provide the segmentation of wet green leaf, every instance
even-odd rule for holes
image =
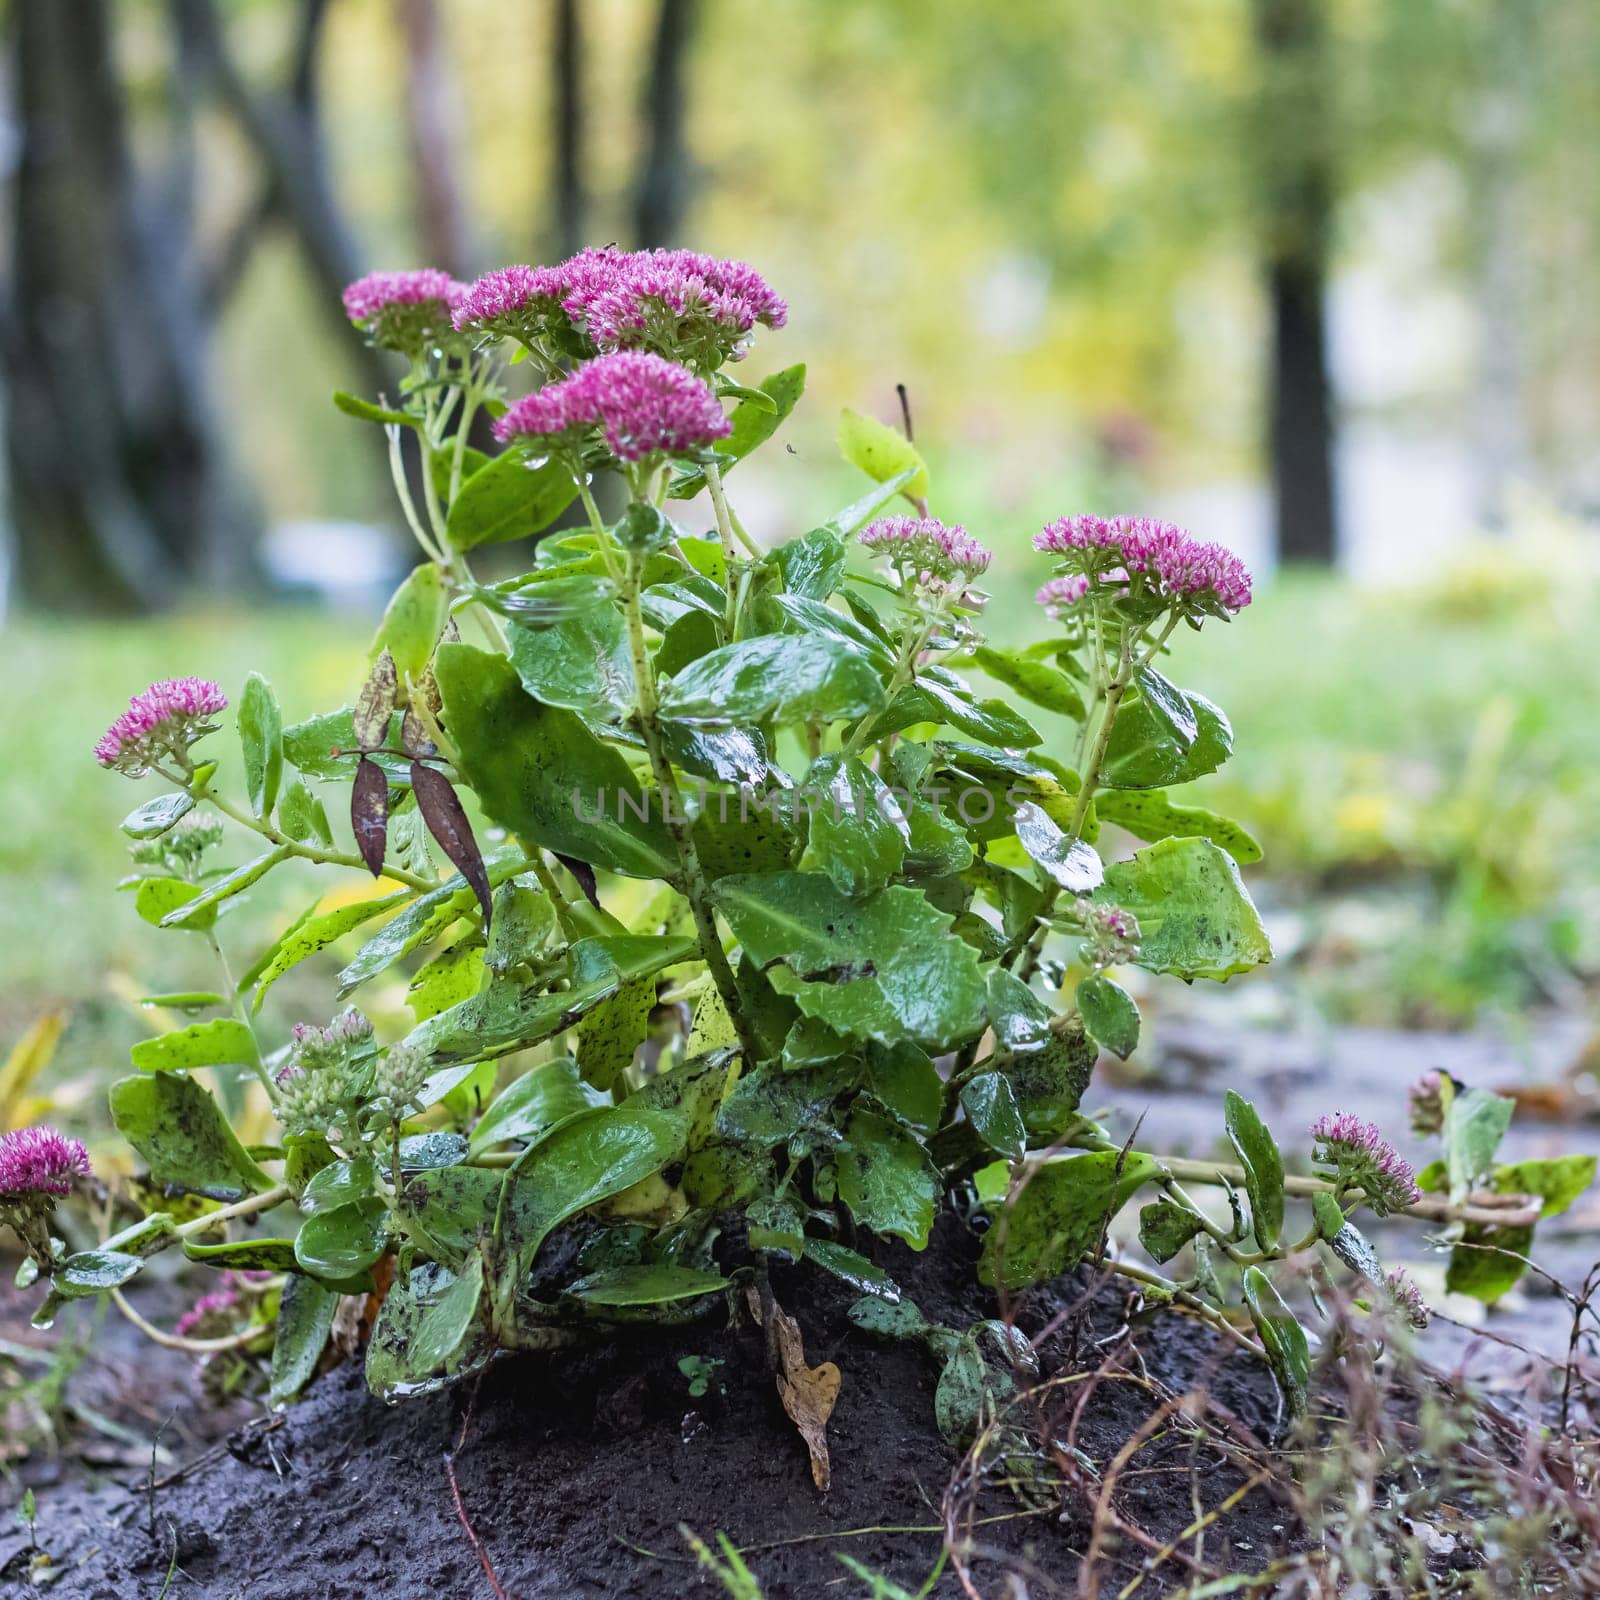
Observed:
[[[369,1388],[379,1397],[390,1400],[425,1394],[480,1364],[488,1344],[480,1326],[479,1309],[483,1294],[483,1259],[475,1254],[457,1272],[433,1262],[419,1264],[387,1293],[368,1347],[365,1372]]]
[[[382,1255],[387,1243],[387,1207],[381,1197],[372,1197],[318,1210],[305,1220],[295,1241],[295,1256],[301,1270],[325,1279],[348,1280],[366,1270]]]
[[[573,1298],[598,1307],[624,1307],[671,1303],[720,1292],[729,1286],[718,1274],[667,1263],[647,1263],[612,1267],[590,1273],[570,1284],[565,1292]]]
[[[241,694],[237,715],[247,793],[256,817],[268,817],[276,804],[283,767],[283,732],[281,715],[276,698],[269,684],[258,674],[250,673]]]
[[[1242,1286],[1245,1302],[1262,1342],[1264,1353],[1283,1394],[1286,1405],[1292,1415],[1301,1415],[1306,1405],[1310,1372],[1309,1346],[1304,1329],[1283,1301],[1267,1276],[1258,1266],[1245,1269]]]
[[[1158,1199],[1142,1207],[1140,1212],[1139,1235],[1142,1246],[1156,1263],[1165,1263],[1174,1257],[1190,1240],[1203,1231],[1203,1220],[1188,1207],[1166,1199]]]
[[[466,551],[483,544],[525,537],[548,528],[577,497],[578,487],[566,465],[554,458],[534,467],[519,452],[509,451],[498,456],[467,479],[447,513],[446,532],[451,549]]]
[[[143,1072],[185,1071],[208,1066],[252,1063],[257,1059],[255,1041],[250,1029],[232,1018],[221,1018],[192,1024],[186,1028],[141,1041],[131,1048],[131,1062]]]
[[[837,440],[840,451],[845,460],[882,484],[910,471],[911,476],[900,491],[914,504],[928,499],[929,481],[926,465],[916,447],[900,433],[873,418],[846,407],[841,412]]]
[[[272,1187],[271,1181],[244,1149],[208,1091],[186,1073],[160,1072],[120,1078],[110,1089],[110,1113],[119,1132],[148,1164],[152,1181],[157,1187],[229,1201]]]
[[[657,800],[648,799],[622,754],[598,741],[572,712],[541,705],[525,693],[509,660],[458,644],[440,647],[435,668],[462,776],[476,792],[487,815],[523,840],[632,876],[660,878],[673,876],[678,861]]]
[[[470,1143],[474,1155],[509,1140],[532,1141],[570,1116],[606,1103],[605,1095],[582,1082],[576,1064],[567,1056],[531,1068],[498,1095],[473,1130]]]
[[[896,1236],[916,1251],[926,1247],[937,1201],[937,1177],[921,1142],[910,1132],[889,1119],[858,1107],[851,1115],[845,1129],[846,1142],[836,1154],[839,1194],[858,1224],[878,1233]]]
[[[840,893],[854,897],[869,895],[886,886],[901,869],[910,831],[896,798],[872,770],[856,757],[830,754],[814,762],[804,783],[809,823],[808,843],[800,867],[825,872]]]
[[[289,1272],[298,1272],[294,1241],[288,1238],[251,1238],[212,1244],[197,1243],[188,1239],[183,1240],[183,1251],[187,1259],[219,1270]]]
[[[1016,806],[1013,814],[1017,838],[1030,859],[1063,889],[1073,895],[1089,894],[1104,880],[1105,869],[1098,852],[1084,840],[1070,837],[1036,804],[1024,800]]]
[[[1087,714],[1081,696],[1070,678],[1058,668],[1017,651],[980,646],[973,651],[974,663],[990,676],[1041,708],[1081,722]]]
[[[1224,714],[1205,697],[1178,689],[1151,667],[1138,675],[1136,690],[1124,700],[1113,728],[1103,769],[1105,786],[1111,789],[1148,789],[1192,780],[1214,771],[1227,760],[1232,751],[1232,730]]]
[[[90,1297],[120,1286],[137,1274],[143,1266],[143,1257],[103,1248],[72,1253],[58,1261],[51,1273],[52,1295],[64,1301]]]
[[[368,653],[374,661],[386,648],[393,659],[400,684],[420,683],[448,618],[450,594],[438,566],[429,560],[414,567],[390,598]]]
[[[803,1247],[804,1256],[848,1284],[891,1305],[901,1302],[901,1291],[892,1278],[880,1267],[855,1250],[831,1240],[807,1239]]]
[[[299,1274],[287,1279],[282,1291],[272,1353],[269,1400],[274,1407],[284,1405],[304,1388],[314,1374],[328,1340],[339,1299],[337,1292]]]
[[[515,624],[507,629],[511,656],[524,689],[543,705],[563,708],[600,721],[621,721],[632,712],[637,695],[629,642],[622,614],[615,606],[590,606],[574,615],[537,629]]]
[[[1253,1106],[1231,1090],[1225,1093],[1224,1121],[1228,1137],[1245,1172],[1245,1188],[1250,1204],[1253,1229],[1259,1247],[1265,1251],[1276,1247],[1281,1236],[1284,1213],[1284,1172],[1280,1153],[1273,1137]]]
[[[1143,841],[1156,842],[1169,837],[1206,837],[1227,851],[1242,866],[1262,860],[1261,846],[1241,825],[1205,809],[1172,803],[1163,790],[1101,790],[1096,797],[1096,806],[1101,820],[1121,827]]]
[[[671,720],[710,727],[856,718],[880,710],[886,701],[878,670],[855,648],[834,638],[814,635],[762,635],[718,648],[689,665],[664,688],[660,713]]]
[[[1159,1171],[1157,1160],[1141,1152],[1097,1151],[1065,1158],[1044,1160],[1032,1168],[1014,1200],[997,1212],[985,1239],[979,1266],[979,1280],[987,1285],[1021,1289],[1046,1280],[1083,1262],[1096,1247],[1106,1224],[1137,1189]]]
[[[1092,974],[1081,981],[1076,992],[1076,1001],[1086,1030],[1096,1043],[1122,1060],[1128,1059],[1137,1046],[1140,1032],[1140,1016],[1136,1003],[1123,987],[1101,974]]]
[[[125,817],[120,827],[128,836],[141,841],[157,838],[168,831],[194,808],[195,802],[187,792],[176,791],[155,797],[142,803]]]
[[[953,918],[935,910],[921,891],[896,885],[860,901],[843,896],[826,876],[815,872],[724,877],[712,894],[752,961],[766,970],[775,989],[792,997],[807,1015],[820,1017],[841,1033],[888,1043],[907,1040],[935,1051],[970,1038],[983,1024],[984,983],[976,952],[962,940],[948,937]]]
[[[804,364],[797,364],[768,375],[757,387],[768,403],[741,401],[731,414],[732,432],[717,443],[718,454],[728,458],[722,469],[724,473],[772,436],[798,403],[805,387],[806,369]],[[668,496],[675,499],[690,499],[706,486],[703,471],[694,469],[679,474],[669,483]]]
[[[295,924],[276,945],[260,970],[253,1001],[253,1009],[259,1011],[266,993],[276,981],[295,965],[332,944],[347,933],[375,918],[393,913],[413,897],[410,889],[339,906],[330,911]]]
[[[1271,960],[1271,944],[1231,857],[1208,839],[1169,838],[1109,867],[1096,900],[1121,905],[1137,917],[1142,935],[1138,965],[1188,979],[1203,977],[1221,980]]]
[[[961,1090],[961,1103],[972,1126],[987,1147],[1009,1160],[1021,1159],[1026,1149],[1026,1132],[1011,1084],[1000,1072],[984,1072],[973,1077]]]

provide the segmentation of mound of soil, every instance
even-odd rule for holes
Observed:
[[[916,1591],[939,1561],[946,1489],[962,1463],[934,1425],[935,1363],[917,1347],[873,1339],[845,1317],[854,1292],[811,1270],[773,1276],[777,1299],[800,1319],[809,1362],[836,1361],[844,1381],[828,1430],[833,1484],[825,1496],[813,1487],[803,1444],[780,1404],[761,1330],[747,1324],[598,1332],[573,1351],[502,1359],[477,1382],[390,1408],[369,1396],[355,1362],[326,1373],[285,1417],[255,1422],[231,1435],[227,1447],[166,1487],[131,1482],[119,1490],[45,1489],[38,1494],[38,1540],[65,1572],[47,1590],[54,1600],[313,1600],[450,1600],[493,1593],[475,1538],[507,1597],[530,1600],[723,1594],[694,1561],[679,1527],[733,1539],[772,1600],[869,1593],[837,1560],[840,1552]],[[1277,1415],[1276,1393],[1262,1366],[1188,1319],[1164,1315],[1129,1336],[1120,1294],[1086,1292],[1069,1279],[1028,1296],[1016,1309],[1017,1326],[1041,1339],[1043,1375],[1062,1379],[1044,1408],[1055,1455],[1080,1479],[1073,1488],[1047,1473],[1030,1493],[999,1485],[1000,1460],[960,1506],[980,1550],[972,1571],[984,1594],[1004,1594],[1007,1568],[1023,1573],[1032,1596],[1074,1593],[1100,1480],[1166,1395],[1203,1385],[1240,1437],[1266,1437]],[[1180,1536],[1200,1510],[1218,1505],[1245,1481],[1220,1451],[1176,1436],[1148,1445],[1116,1491],[1117,1514],[1144,1533],[1101,1543],[1102,1592],[1115,1595],[1151,1551]],[[878,1256],[929,1318],[963,1329],[998,1310],[972,1274],[978,1240],[948,1217],[935,1248],[922,1255],[887,1247]],[[1226,1570],[1256,1570],[1287,1546],[1287,1513],[1258,1488],[1206,1530],[1206,1563]],[[1139,1589],[1140,1600],[1177,1585],[1183,1561],[1167,1558]],[[695,1398],[679,1360],[690,1355],[714,1364],[706,1394]],[[16,1562],[0,1579],[0,1593],[26,1593]],[[927,1593],[952,1597],[962,1590],[948,1569]],[[447,1472],[453,1456],[460,1511]]]

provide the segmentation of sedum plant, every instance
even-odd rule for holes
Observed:
[[[726,1307],[761,1320],[818,1393],[838,1384],[807,1368],[767,1282],[771,1264],[805,1262],[858,1288],[863,1325],[924,1340],[945,1365],[940,1419],[958,1437],[1020,1345],[1004,1323],[947,1331],[924,1321],[873,1257],[873,1237],[924,1249],[943,1207],[991,1215],[979,1273],[1011,1292],[1093,1259],[1213,1321],[1240,1295],[1291,1398],[1304,1386],[1306,1338],[1269,1274],[1307,1251],[1341,1259],[1416,1316],[1414,1289],[1386,1279],[1349,1216],[1422,1206],[1408,1170],[1369,1127],[1346,1120],[1316,1130],[1317,1178],[1288,1179],[1271,1133],[1236,1095],[1224,1112],[1238,1167],[1171,1162],[1111,1143],[1084,1103],[1098,1054],[1132,1054],[1141,1020],[1119,971],[1223,981],[1269,960],[1269,942],[1238,870],[1260,854],[1242,826],[1168,795],[1227,760],[1234,736],[1222,710],[1166,676],[1172,637],[1229,620],[1250,602],[1250,576],[1229,552],[1146,518],[1067,517],[1042,530],[1036,641],[1003,648],[984,632],[986,547],[928,513],[928,469],[907,437],[847,411],[840,447],[869,483],[854,505],[766,550],[744,530],[728,486],[801,399],[803,366],[744,382],[740,365],[758,329],[781,328],[786,308],[751,267],[690,253],[599,250],[550,268],[509,267],[465,287],[436,272],[373,275],[346,292],[351,322],[406,365],[393,401],[336,397],[342,410],[385,430],[399,504],[423,557],[392,596],[349,704],[289,724],[259,676],[239,696],[237,751],[215,739],[225,695],[207,680],[177,678],[139,693],[95,750],[103,766],[160,786],[123,824],[135,843],[134,906],[150,924],[209,943],[219,958],[217,990],[162,999],[195,1019],[137,1045],[110,1109],[161,1200],[98,1248],[69,1254],[48,1232],[50,1199],[3,1194],[51,1287],[45,1306],[118,1287],[169,1246],[250,1286],[244,1341],[275,1315],[272,1394],[288,1398],[315,1372],[343,1295],[372,1295],[378,1307],[365,1362],[373,1390],[397,1398],[478,1369],[498,1351],[553,1346],[593,1323],[684,1320]],[[266,949],[224,952],[223,915],[293,861],[378,884],[311,903]],[[262,1003],[287,972],[336,945],[350,951],[322,1015],[275,1036]],[[1107,1244],[1107,1219],[1140,1191],[1142,1243],[1158,1264],[1187,1251],[1193,1268],[1167,1278]],[[490,583],[474,573],[480,547],[537,534],[528,570]],[[1230,1221],[1190,1199],[1193,1182],[1229,1186]],[[406,974],[405,1023],[365,997]],[[1285,1192],[1310,1201],[1309,1230],[1285,1228]],[[1490,1170],[1482,1163],[1444,1201],[1459,1212]]]

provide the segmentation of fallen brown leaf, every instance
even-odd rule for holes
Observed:
[[[825,1427],[834,1409],[843,1379],[839,1367],[828,1361],[812,1369],[806,1362],[800,1325],[774,1301],[767,1302],[770,1325],[764,1317],[761,1297],[754,1288],[746,1291],[751,1314],[758,1325],[767,1326],[777,1350],[781,1371],[775,1375],[781,1401],[808,1448],[814,1485],[825,1493],[831,1485],[831,1465]]]

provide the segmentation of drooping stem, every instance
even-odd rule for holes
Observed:
[[[740,555],[736,545],[732,519],[723,488],[719,469],[715,463],[707,463],[703,470],[712,501],[724,558],[727,597],[724,621],[727,641],[732,644],[735,636],[738,616],[737,606],[738,578]]]
[[[246,1031],[250,1041],[251,1059],[249,1064],[266,1090],[270,1101],[274,1098],[275,1087],[265,1065],[250,1013],[244,1004],[225,952],[211,927],[203,931],[219,967],[224,996],[235,1018]]]
[[[622,592],[636,686],[637,719],[661,799],[664,819],[678,856],[684,892],[689,902],[704,957],[745,1053],[747,1065],[757,1060],[756,1041],[745,1014],[732,969],[724,951],[709,899],[708,886],[672,767],[662,744],[654,670],[646,642],[639,597],[643,560],[637,552],[628,552]]]

